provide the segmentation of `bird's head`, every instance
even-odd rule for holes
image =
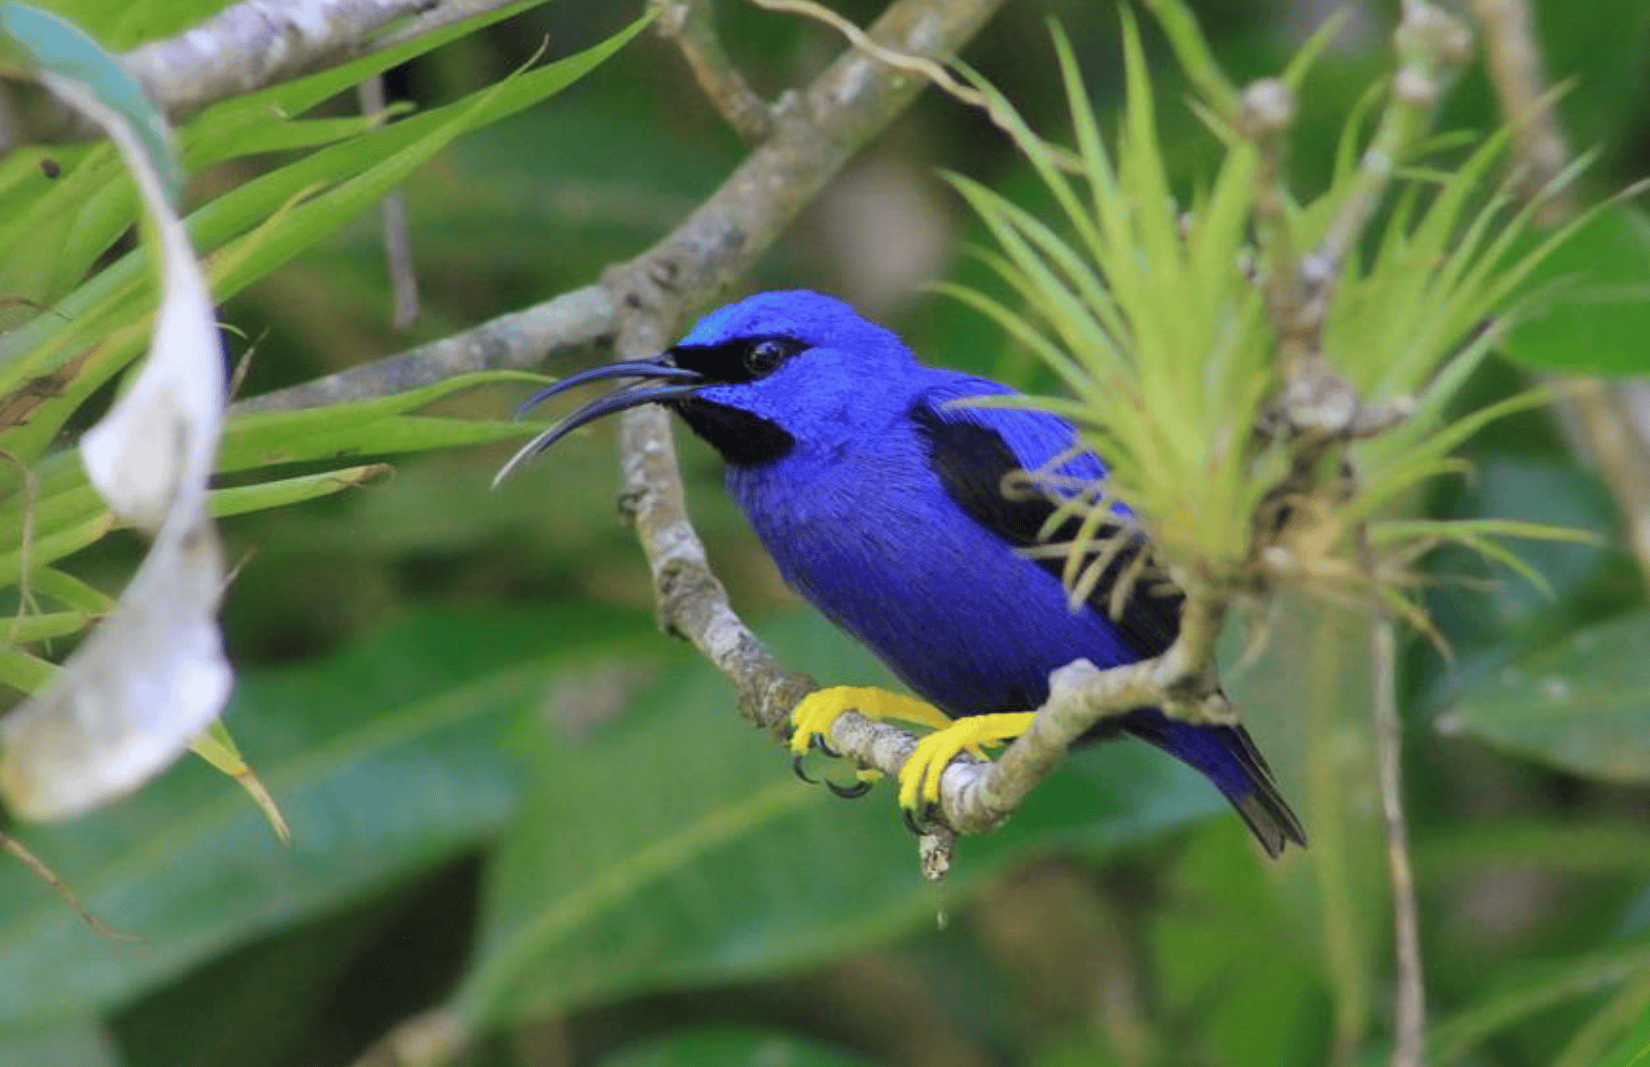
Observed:
[[[801,290],[758,294],[708,314],[680,342],[656,358],[610,364],[567,377],[526,401],[524,411],[563,391],[604,378],[635,378],[636,382],[585,405],[525,445],[498,474],[499,480],[576,428],[609,414],[652,401],[669,406],[731,464],[750,466],[771,462],[798,451],[826,452],[877,432],[910,407],[921,371],[914,357],[895,334],[865,319],[851,305],[832,297]]]

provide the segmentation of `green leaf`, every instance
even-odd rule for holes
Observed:
[[[213,517],[223,517],[287,506],[370,484],[390,474],[392,469],[388,464],[377,463],[243,486],[215,490],[209,495],[208,507]]]
[[[379,420],[405,414],[465,390],[489,384],[526,383],[541,386],[548,380],[539,375],[514,371],[487,371],[454,375],[424,387],[362,401],[293,410],[231,412],[220,447],[218,472],[222,473],[296,459],[318,459],[326,453],[308,450],[305,443],[317,434],[336,435],[350,429],[362,429]],[[42,492],[50,492],[54,486],[46,484]]]
[[[14,647],[0,647],[0,683],[22,693],[34,693],[44,688],[57,672],[56,666],[33,654]]]
[[[1650,781],[1650,614],[1639,613],[1574,631],[1549,647],[1519,659],[1465,691],[1438,726],[1447,732],[1467,734],[1499,747],[1581,774],[1618,782]]]
[[[0,626],[7,644],[16,644],[47,640],[80,632],[91,624],[94,617],[91,613],[82,611],[64,611],[24,615]]]
[[[1427,1035],[1428,1063],[1460,1063],[1471,1050],[1496,1033],[1554,1005],[1600,990],[1615,987],[1626,979],[1650,967],[1650,941],[1641,938],[1561,961],[1535,965],[1515,974],[1497,976],[1488,983],[1488,989],[1476,1004],[1436,1023]]]
[[[1595,1061],[1595,1067],[1641,1067],[1650,1062],[1650,1013],[1646,1013],[1640,1019],[1635,1027],[1601,1058]]]
[[[95,1018],[46,1023],[38,1027],[0,1028],[0,1067],[38,1067],[49,1064],[53,1067],[120,1067],[121,1060],[109,1035]]]
[[[17,837],[55,869],[95,915],[146,940],[115,945],[92,932],[45,887],[24,878],[0,880],[0,970],[30,979],[0,986],[0,1026],[106,1008],[259,933],[341,905],[473,846],[510,815],[524,782],[520,736],[539,730],[540,702],[553,693],[557,674],[652,628],[645,617],[584,612],[462,613],[410,617],[330,660],[302,668],[245,675],[225,719],[289,819],[294,844],[284,849],[238,789],[198,761],[186,761],[129,800],[64,828],[33,828]]]
[[[1650,371],[1650,351],[1644,340],[1650,336],[1650,216],[1635,203],[1618,203],[1600,212],[1550,254],[1531,279],[1538,287],[1526,312],[1505,342],[1506,352],[1534,367],[1596,373],[1629,374]]]
[[[724,1028],[673,1034],[628,1046],[600,1061],[600,1067],[724,1067],[735,1064],[759,1064],[763,1067],[869,1067],[872,1061],[843,1051],[829,1048],[787,1033],[742,1029]]]
[[[1147,836],[1223,807],[1216,792],[1191,771],[1137,744],[1081,752],[1039,790],[1001,833],[965,840],[942,897],[920,879],[914,841],[902,824],[887,785],[852,805],[795,779],[783,749],[737,720],[728,684],[706,663],[695,660],[668,675],[623,716],[577,744],[548,743],[531,754],[538,782],[502,843],[492,868],[477,959],[458,995],[457,1011],[473,1027],[495,1026],[649,991],[741,979],[808,965],[930,922],[940,910],[961,906],[969,889],[1031,847],[1058,842],[1102,847]],[[814,615],[770,628],[789,661],[806,666],[827,682],[887,684],[887,673],[865,650]]]
[[[513,77],[456,102],[385,126],[372,134],[323,149],[285,167],[242,184],[194,213],[188,220],[191,236],[199,247],[215,249],[210,262],[215,296],[222,301],[287,261],[363,211],[458,136],[536,104],[589,72],[635,36],[652,17],[645,15],[610,38],[579,53]],[[96,351],[95,372],[83,370],[70,394],[37,406],[29,423],[5,433],[4,444],[29,460],[40,454],[72,411],[136,352],[136,328],[147,314],[139,258],[128,254],[31,322],[0,337],[0,392],[15,392],[26,379],[49,373],[81,351]],[[322,183],[333,187],[294,207],[292,199]],[[276,226],[257,228],[285,208]]]
[[[286,83],[225,100],[209,108],[190,122],[183,132],[187,156],[194,167],[254,151],[266,151],[287,134],[280,132],[300,125],[324,130],[323,123],[356,123],[358,119],[323,119],[300,123],[271,116],[299,116],[316,105],[368,79],[487,26],[539,5],[544,0],[522,0],[455,23],[441,30]],[[369,122],[383,117],[371,115]]]
[[[591,48],[510,78],[459,101],[392,123],[374,134],[324,149],[290,166],[247,183],[197,213],[202,243],[213,244],[204,234],[242,229],[317,181],[334,181],[341,173],[355,176],[291,210],[289,217],[276,233],[261,236],[244,254],[228,253],[233,263],[218,279],[219,297],[232,294],[286,261],[366,208],[463,133],[489,125],[552,96],[600,65],[648,24],[652,15],[644,15],[620,32]]]

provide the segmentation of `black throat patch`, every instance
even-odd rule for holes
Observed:
[[[773,462],[790,453],[796,445],[796,438],[777,424],[745,411],[699,398],[691,398],[674,402],[670,405],[695,434],[712,446],[728,464],[739,466],[755,466]]]

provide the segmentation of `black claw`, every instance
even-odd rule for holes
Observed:
[[[841,786],[834,782],[826,781],[827,787],[837,796],[844,799],[856,799],[865,795],[872,789],[872,782],[861,780],[850,786]]]
[[[811,744],[819,749],[823,754],[832,759],[839,758],[840,754],[829,745],[823,734],[815,733],[811,738]]]
[[[817,784],[816,780],[810,777],[803,768],[804,756],[798,755],[793,757],[793,771],[798,778],[802,781],[809,784]]]
[[[902,814],[906,827],[914,834],[920,837],[945,826],[940,816],[940,809],[937,803],[929,801],[923,803],[918,810],[902,808]]]

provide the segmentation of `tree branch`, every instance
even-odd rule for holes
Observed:
[[[715,31],[711,0],[650,0],[660,14],[657,25],[659,34],[675,41],[704,93],[731,127],[748,142],[760,142],[771,133],[772,119],[768,105],[755,93],[727,55]]]
[[[617,323],[612,296],[604,285],[591,285],[495,318],[470,329],[376,361],[352,367],[334,374],[245,400],[230,407],[230,416],[255,411],[299,409],[360,401],[420,388],[456,374],[485,370],[532,369],[554,354],[609,340]]]
[[[507,6],[519,0],[244,0],[183,33],[142,45],[120,58],[158,108],[175,120],[215,102],[307,74],[315,70],[408,41],[472,17]],[[0,155],[21,141],[42,143],[95,136],[98,130],[44,93],[30,101],[7,130],[12,137],[0,146]]]
[[[1571,157],[1545,77],[1532,14],[1525,0],[1468,0],[1485,42],[1489,71],[1505,118],[1512,127],[1515,158],[1522,169],[1519,179],[1527,198],[1547,189],[1566,170]],[[1553,226],[1571,214],[1575,206],[1570,188],[1558,190],[1541,205],[1539,220]]]

